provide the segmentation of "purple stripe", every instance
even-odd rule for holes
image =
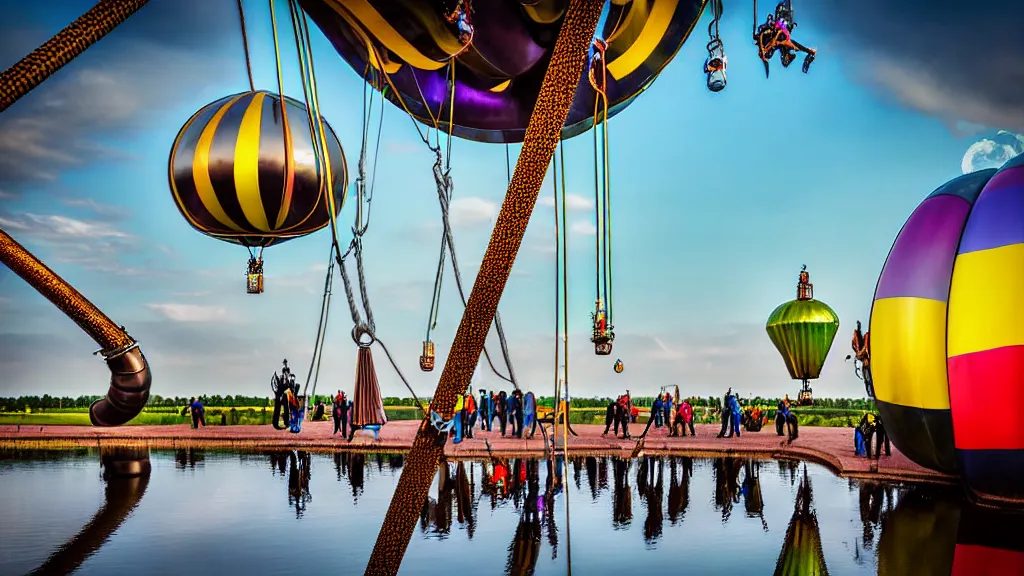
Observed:
[[[947,302],[954,260],[959,239],[970,208],[965,200],[957,196],[942,195],[927,199],[914,211],[900,233],[885,263],[875,295],[875,300],[892,297],[917,297]]]
[[[963,239],[959,250],[961,254],[1000,247],[1024,242],[1024,166],[1019,166],[1002,170],[993,177],[984,188],[976,203],[964,232]]]

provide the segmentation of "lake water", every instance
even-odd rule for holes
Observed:
[[[569,540],[573,570],[579,575],[630,574],[650,571],[699,575],[965,575],[997,574],[1024,574],[1021,519],[983,513],[962,504],[958,490],[873,483],[838,478],[822,466],[794,462],[672,457],[639,459],[583,458],[571,461],[563,486],[549,473],[547,461],[451,461],[438,474],[402,564],[401,574],[426,575],[456,569],[472,576],[495,574],[566,574]],[[403,456],[287,452],[242,454],[191,450],[151,452],[149,477],[104,479],[97,450],[0,454],[0,574],[46,573],[113,574],[282,574],[321,569],[334,574],[362,574],[401,472]],[[571,534],[566,530],[565,492],[569,497]],[[495,480],[507,464],[510,477],[499,485]]]

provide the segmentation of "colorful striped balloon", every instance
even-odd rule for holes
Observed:
[[[1024,155],[1009,162],[999,170],[984,170],[956,178],[933,192],[918,206],[900,232],[887,259],[876,288],[871,318],[871,352],[876,402],[891,439],[901,451],[918,464],[947,473],[960,472],[974,494],[990,500],[1024,500],[1024,429],[1010,414],[1024,399]]]
[[[202,108],[188,120],[174,141],[169,162],[170,188],[178,209],[193,228],[208,236],[249,247],[265,247],[318,231],[329,224],[325,175],[317,154],[306,106],[286,96],[283,104],[278,94],[258,90],[225,97]],[[347,185],[347,167],[342,146],[330,126],[323,119],[323,132],[330,162],[336,213],[341,211]]]

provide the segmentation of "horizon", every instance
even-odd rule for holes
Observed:
[[[999,55],[1022,52],[1012,18],[993,18],[1014,4],[991,0],[983,17],[917,0],[886,8],[885,24],[876,26],[881,0],[855,4],[829,1],[801,8],[800,35],[821,51],[809,74],[775,65],[766,80],[749,38],[749,12],[726,11],[721,30],[729,56],[729,87],[718,95],[707,92],[702,72],[708,13],[657,81],[610,122],[616,334],[612,356],[595,358],[589,338],[594,276],[593,175],[589,132],[565,142],[569,211],[569,388],[572,398],[614,397],[627,388],[637,397],[653,397],[656,387],[678,384],[684,397],[718,396],[728,387],[773,399],[799,390],[763,327],[774,307],[794,298],[799,266],[807,264],[816,298],[832,306],[841,322],[819,380],[810,382],[816,399],[865,398],[864,387],[845,358],[856,321],[867,327],[875,284],[896,235],[915,207],[932,191],[961,173],[995,166],[1024,149],[1024,99],[1012,71],[960,54],[975,39]],[[167,157],[176,133],[195,111],[226,95],[248,89],[234,4],[188,1],[151,4],[0,116],[0,226],[137,338],[154,370],[153,394],[165,397],[217,393],[258,397],[286,357],[303,383],[313,350],[330,238],[326,230],[266,250],[266,294],[248,297],[244,291],[245,250],[201,235],[175,209],[167,182]],[[426,374],[416,366],[426,326],[441,230],[430,156],[399,109],[388,104],[385,113],[372,223],[365,239],[367,281],[379,332],[420,398],[432,396],[463,309],[448,264],[435,337],[438,368]],[[0,264],[0,397],[93,395],[105,391],[109,374],[88,337],[46,300]],[[499,308],[520,386],[541,395],[554,388],[552,173],[550,169]],[[451,153],[455,187],[451,216],[467,297],[506,189],[505,146],[454,140]],[[323,113],[344,147],[352,182],[359,154],[362,83],[315,26],[310,30]],[[84,12],[92,2],[57,0],[14,8],[0,25],[0,67],[8,67]],[[351,391],[357,353],[342,289],[336,282],[319,386]],[[267,8],[250,2],[245,9],[257,89],[276,87]],[[382,397],[405,397],[405,388],[380,350],[375,359]],[[509,389],[481,360],[474,388]],[[293,54],[284,63],[286,94],[302,96]],[[936,28],[958,29],[963,43],[935,46]],[[505,373],[493,328],[487,349]],[[354,215],[349,201],[339,220],[345,230]],[[764,148],[765,131],[778,136],[778,148]],[[626,365],[622,375],[612,371],[617,358]],[[508,147],[514,164],[519,144]],[[926,13],[930,26],[916,26]]]

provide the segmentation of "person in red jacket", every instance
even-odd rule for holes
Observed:
[[[676,436],[681,435],[677,430],[681,430],[681,434],[685,438],[687,426],[691,436],[695,436],[695,432],[693,424],[693,410],[691,405],[684,399],[678,407],[673,424],[672,435]]]

